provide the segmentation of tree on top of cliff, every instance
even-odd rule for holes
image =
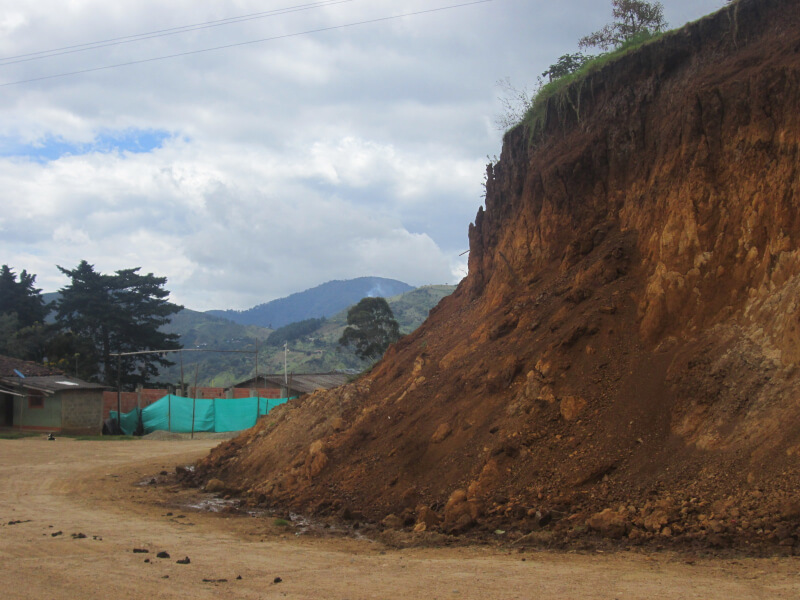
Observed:
[[[550,82],[570,74],[581,68],[587,61],[591,60],[594,56],[579,53],[561,55],[557,62],[549,66],[547,70],[542,73],[542,77],[548,77]]]
[[[601,29],[582,38],[579,42],[579,48],[599,47],[605,51],[618,47],[630,40],[643,34],[652,34],[661,32],[668,26],[663,15],[663,5],[659,2],[648,2],[644,0],[612,0],[612,13],[615,20]]]
[[[338,343],[344,346],[353,345],[358,356],[364,359],[371,358],[380,358],[390,344],[396,342],[400,336],[398,323],[395,319],[393,313],[386,300],[380,297],[366,297],[349,309],[347,317],[348,325]]]

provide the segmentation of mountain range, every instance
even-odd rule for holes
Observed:
[[[377,277],[363,277],[349,280],[333,280],[310,289],[262,304],[246,310],[216,310],[206,311],[209,315],[221,317],[242,325],[254,325],[275,329],[291,323],[311,318],[330,317],[365,297],[379,296],[389,298],[413,290],[412,286],[400,281]]]

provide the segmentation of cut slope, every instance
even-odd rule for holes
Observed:
[[[516,536],[539,529],[570,537],[588,531],[628,539],[669,539],[797,545],[800,505],[793,499],[800,480],[800,386],[796,366],[799,353],[800,215],[800,12],[791,0],[740,0],[722,11],[648,45],[576,83],[549,106],[543,138],[519,128],[507,134],[500,162],[488,170],[486,206],[470,229],[470,271],[455,293],[442,301],[422,327],[391,348],[369,376],[339,390],[315,395],[275,413],[253,430],[218,448],[199,465],[198,477],[220,477],[255,503],[276,504],[318,514],[358,512],[394,527],[411,526],[455,532],[504,528]]]

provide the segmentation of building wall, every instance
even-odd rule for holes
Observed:
[[[117,391],[105,391],[102,396],[103,400],[103,418],[106,419],[110,417],[110,411],[117,411]],[[121,412],[124,414],[129,412],[137,407],[138,396],[136,392],[122,392],[120,400],[121,408]]]
[[[28,397],[14,397],[14,426],[26,429],[52,431],[56,432],[61,430],[61,417],[62,413],[61,400],[57,395],[44,395],[43,408],[29,408]]]
[[[64,390],[54,394],[61,399],[61,428],[63,433],[83,435],[98,435],[102,434],[103,412],[103,390]]]
[[[263,398],[279,398],[281,397],[279,388],[258,388],[256,391],[249,388],[232,388],[232,397],[237,399],[250,397],[253,395]]]
[[[139,406],[143,409],[165,396],[170,392],[166,389],[150,389],[146,388],[136,392],[122,392],[120,400],[122,414],[128,413]],[[108,419],[111,411],[117,411],[117,391],[107,391],[103,393],[103,419]]]
[[[10,427],[13,423],[13,418],[14,396],[5,394],[0,394],[0,427]],[[8,413],[10,409],[12,412]]]

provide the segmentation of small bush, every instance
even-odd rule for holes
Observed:
[[[519,125],[527,126],[532,139],[541,133],[546,126],[549,110],[554,107],[558,115],[564,119],[567,108],[571,108],[580,120],[580,100],[583,83],[589,75],[599,70],[606,65],[620,58],[646,44],[661,38],[665,34],[642,31],[625,42],[618,48],[612,51],[601,54],[587,61],[577,70],[540,86],[532,100],[530,108]]]

